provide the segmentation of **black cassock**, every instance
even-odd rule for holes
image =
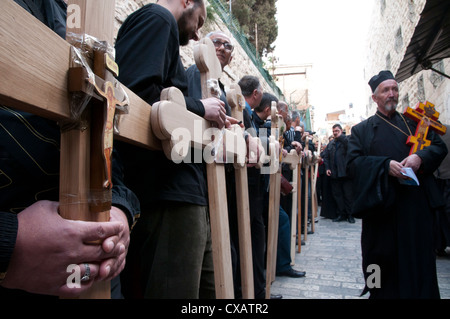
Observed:
[[[353,209],[353,217],[362,218],[362,228],[361,241],[363,268],[366,284],[363,294],[370,290],[370,298],[439,298],[433,238],[433,226],[434,210],[444,204],[443,199],[432,174],[440,164],[447,154],[447,148],[439,136],[430,131],[427,137],[432,140],[432,145],[416,153],[422,158],[422,165],[416,174],[421,186],[401,185],[396,177],[388,176],[390,159],[400,162],[409,155],[410,147],[405,143],[410,130],[414,135],[417,124],[396,112],[391,118],[384,117],[379,113],[352,128],[352,133],[349,140],[347,159],[347,169],[353,180],[355,199]],[[381,283],[380,289],[373,285],[375,276],[374,268],[367,269],[369,265],[379,266]],[[408,123],[409,131],[404,121]]]

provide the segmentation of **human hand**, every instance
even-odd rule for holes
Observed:
[[[59,203],[48,201],[38,201],[18,214],[18,232],[15,247],[2,286],[7,288],[24,290],[32,293],[54,295],[65,297],[76,297],[90,288],[99,274],[99,262],[113,256],[114,252],[106,253],[101,244],[93,244],[93,242],[102,242],[109,237],[119,236],[125,226],[119,222],[90,222],[67,220],[62,218],[58,213]],[[79,265],[82,276],[85,272],[85,265],[88,261],[91,280],[81,282],[81,288],[69,288],[66,283],[70,274],[68,270],[68,265]],[[107,242],[106,247],[112,247]]]
[[[225,126],[227,128],[231,127],[231,125],[238,125],[242,128],[245,128],[243,122],[233,117],[227,115],[226,117]]]
[[[130,239],[130,234],[127,217],[123,211],[115,207],[111,207],[110,214],[110,221],[121,223],[125,227],[118,234],[105,239],[102,244],[102,247],[105,253],[109,254],[113,254],[113,256],[101,262],[99,274],[99,280],[110,280],[115,277],[118,276],[125,266],[125,261]]]
[[[422,159],[416,154],[412,154],[403,160],[401,163],[403,166],[404,167],[410,167],[416,173],[419,169],[422,163]]]
[[[310,136],[309,132],[303,132],[301,139],[304,141],[307,141],[309,138],[309,134]]]
[[[205,113],[204,118],[209,121],[215,123],[213,124],[221,130],[226,124],[227,117],[226,116],[225,103],[219,99],[215,98],[207,98],[200,101],[204,104]]]
[[[391,160],[389,164],[389,175],[399,178],[406,179],[407,177],[402,174],[403,168],[404,167],[403,164],[394,160]]]
[[[299,154],[300,154],[303,149],[302,145],[300,145],[302,144],[296,141],[293,141],[291,144],[295,149],[298,155]]]
[[[249,167],[253,167],[258,165],[260,161],[261,154],[261,150],[263,150],[262,146],[259,139],[260,138],[254,137],[249,134],[247,140],[247,166]]]
[[[326,174],[327,176],[331,176],[332,173],[331,170],[327,169],[329,170],[326,170]]]

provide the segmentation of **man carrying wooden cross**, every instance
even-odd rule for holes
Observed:
[[[117,143],[117,147],[125,167],[125,181],[140,199],[142,212],[140,221],[133,230],[127,267],[123,275],[124,297],[153,298],[215,298],[215,292],[210,227],[208,213],[208,199],[203,160],[196,158],[194,151],[183,161],[177,164],[167,158],[163,152],[155,152]],[[150,104],[159,100],[161,91],[165,88],[175,86],[185,94],[186,105],[188,110],[214,123],[219,128],[225,127],[227,121],[224,103],[215,97],[202,100],[187,97],[187,81],[184,68],[179,55],[179,45],[188,45],[189,39],[198,40],[198,31],[202,26],[206,17],[205,3],[201,0],[175,1],[161,0],[154,4],[149,4],[130,15],[119,30],[116,45],[116,59],[121,71],[119,78],[121,82]]]
[[[243,239],[239,237],[238,215],[237,206],[236,181],[234,163],[225,164],[226,190],[228,214],[230,229],[230,235],[231,255],[233,272],[234,292],[235,298],[239,299],[242,298],[241,283],[241,274],[239,262],[239,241]],[[213,31],[206,35],[214,44],[216,55],[220,63],[222,70],[233,60],[233,51],[234,47],[229,36],[221,31]],[[196,98],[201,99],[202,95],[201,75],[197,65],[194,64],[185,71],[189,81],[189,96]],[[220,99],[224,102],[227,116],[231,116],[232,110],[227,100],[224,84],[218,79]],[[252,136],[244,132],[245,137],[248,145]],[[254,281],[252,276],[251,281]],[[241,122],[242,128],[244,126]]]
[[[306,272],[294,270],[291,266],[291,220],[292,204],[287,207],[283,207],[283,203],[280,198],[278,233],[276,265],[276,276],[287,276],[297,278],[306,276]],[[269,118],[272,101],[275,101],[280,115],[288,117],[288,109],[287,105],[284,101],[280,101],[273,95],[269,93],[264,93],[260,105],[253,110],[253,119],[258,129],[263,128],[267,130],[267,136],[271,136],[271,119]],[[268,216],[270,174],[264,174],[264,213],[266,225]],[[283,147],[282,151],[283,159],[293,148],[301,156],[302,145],[289,139],[283,143]],[[290,170],[287,163],[286,168]],[[263,140],[263,137],[259,137]],[[292,177],[292,173],[289,175]]]
[[[139,212],[139,203],[135,195],[122,184],[118,169],[113,175],[111,222],[88,222],[65,220],[59,214],[59,192],[60,126],[56,122],[28,113],[16,110],[6,106],[0,106],[0,148],[2,152],[0,164],[0,296],[6,298],[23,297],[29,293],[69,297],[75,297],[85,292],[97,281],[108,281],[118,276],[124,265],[129,239],[129,230]],[[66,14],[67,6],[63,1],[48,1],[45,6],[36,7],[33,1],[15,1],[61,36],[65,35]],[[87,280],[81,282],[81,288],[67,287],[67,280],[72,271],[68,269],[69,264],[78,267],[79,274]],[[113,289],[112,297],[120,297],[120,292]],[[101,239],[101,245],[91,243]],[[11,24],[12,29],[19,26]]]
[[[363,268],[366,284],[363,294],[370,292],[370,298],[439,298],[439,289],[437,280],[433,236],[433,219],[436,209],[444,204],[442,193],[437,186],[433,173],[438,167],[448,152],[447,148],[440,137],[432,131],[429,135],[431,145],[409,156],[410,146],[405,143],[415,130],[417,124],[396,111],[398,99],[398,84],[390,71],[382,71],[368,82],[373,92],[372,98],[378,105],[376,114],[352,128],[348,146],[347,161],[347,169],[352,179],[355,194],[353,210],[354,216],[363,220],[361,241]],[[418,177],[419,185],[413,186],[402,184],[406,179],[403,172],[410,167]]]

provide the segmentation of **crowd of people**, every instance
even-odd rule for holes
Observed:
[[[143,7],[130,15],[119,29],[115,46],[120,82],[150,104],[158,102],[162,89],[175,86],[183,92],[188,110],[211,122],[220,129],[243,124],[246,130],[245,139],[249,146],[258,137],[267,150],[271,125],[271,105],[274,100],[286,127],[281,144],[283,156],[293,150],[303,158],[302,176],[306,176],[307,166],[318,162],[317,191],[322,217],[354,223],[354,217],[363,219],[362,243],[363,269],[366,279],[370,276],[368,265],[377,264],[383,269],[382,288],[365,286],[371,297],[390,298],[439,297],[434,256],[435,249],[433,216],[438,209],[442,221],[448,213],[448,167],[440,169],[441,191],[432,175],[447,155],[447,148],[440,137],[431,132],[432,145],[410,156],[403,131],[415,131],[416,124],[395,111],[398,94],[397,83],[390,72],[382,72],[370,81],[374,100],[378,105],[377,114],[353,128],[347,136],[339,124],[333,126],[332,139],[319,150],[312,140],[313,132],[306,131],[298,113],[290,111],[287,103],[264,91],[257,77],[248,74],[238,81],[245,101],[242,124],[231,116],[224,85],[219,81],[221,97],[202,98],[200,73],[195,65],[186,70],[180,59],[180,47],[199,39],[199,30],[206,20],[206,6],[202,0],[173,1],[160,0]],[[0,295],[7,297],[29,295],[75,296],[90,288],[93,282],[112,280],[112,298],[215,298],[213,255],[209,219],[207,181],[204,162],[186,161],[175,164],[162,153],[119,142],[115,142],[111,222],[99,223],[63,220],[58,214],[59,127],[57,123],[1,106],[0,119],[19,139],[1,139],[1,148],[11,161],[0,170],[11,182],[3,185],[0,211]],[[247,167],[255,299],[266,298],[266,268],[269,191],[269,175],[255,165]],[[307,214],[309,222],[314,223],[310,183],[306,194],[304,185],[312,180],[302,178],[303,202],[307,199],[310,204],[306,212],[302,208],[292,213],[292,194],[284,193],[280,198],[276,275],[303,278],[307,273],[292,268],[290,255],[292,214]],[[234,289],[235,298],[242,298],[235,184],[233,165],[225,165]],[[223,70],[232,60],[234,46],[228,34],[218,31],[207,34],[212,41]],[[55,0],[53,7],[43,6],[37,8],[46,24],[55,31],[65,22],[65,1]],[[66,286],[68,264],[79,265],[85,279],[77,290]],[[411,167],[419,176],[421,187],[401,186],[397,180],[406,178],[400,173],[404,167]],[[447,225],[440,228],[439,251],[443,254],[449,230]],[[282,173],[289,183],[293,180],[292,169],[283,164]],[[48,138],[37,138],[24,122],[28,123]],[[35,15],[29,1],[14,0]],[[22,154],[23,147],[34,151],[38,143],[40,152]],[[447,202],[440,196],[445,186]],[[297,243],[301,246],[301,233]]]

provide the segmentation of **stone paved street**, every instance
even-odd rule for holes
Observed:
[[[357,299],[368,298],[359,296],[364,286],[364,280],[361,268],[360,234],[361,230],[361,220],[357,219],[355,225],[347,222],[332,222],[332,220],[319,217],[319,221],[315,227],[315,233],[307,235],[306,245],[302,246],[301,253],[296,254],[294,269],[306,271],[306,277],[300,278],[278,277],[272,284],[271,293],[283,295],[283,299]],[[440,288],[441,298],[450,300],[450,258],[437,257],[437,263],[438,279]]]

